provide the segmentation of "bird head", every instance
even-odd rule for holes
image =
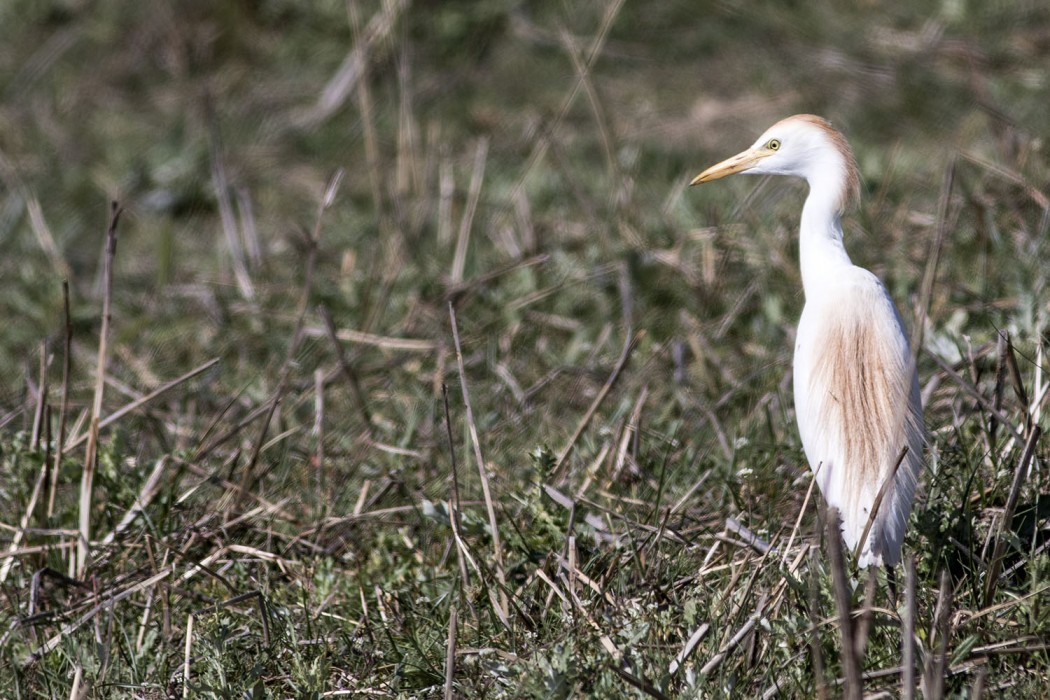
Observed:
[[[819,183],[826,183],[830,189],[836,190],[839,208],[844,209],[847,202],[859,193],[859,178],[855,159],[845,138],[824,119],[811,115],[796,115],[782,120],[765,131],[750,148],[705,170],[694,178],[690,184],[697,185],[738,173],[791,175],[805,178],[813,189]]]

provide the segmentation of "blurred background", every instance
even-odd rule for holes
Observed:
[[[571,445],[559,475],[619,509],[682,499],[680,531],[704,533],[736,514],[766,538],[795,521],[808,481],[792,415],[789,371],[795,324],[802,305],[796,233],[805,186],[795,181],[742,178],[691,190],[685,186],[698,171],[742,149],[779,118],[804,111],[824,116],[845,133],[856,151],[863,179],[861,204],[845,221],[850,255],[884,279],[910,328],[923,313],[922,277],[933,275],[920,364],[934,449],[917,538],[936,538],[973,518],[933,495],[1010,478],[982,435],[970,398],[940,375],[931,353],[978,385],[994,377],[996,333],[1011,331],[1025,382],[1036,376],[1047,329],[1050,6],[1040,1],[678,2],[467,0],[238,0],[6,0],[0,7],[0,409],[11,456],[19,453],[33,420],[42,341],[51,359],[50,403],[58,403],[63,322],[62,279],[70,283],[73,330],[70,425],[90,409],[102,294],[102,264],[110,201],[121,204],[104,415],[214,357],[220,364],[130,415],[103,437],[109,459],[97,478],[98,528],[121,514],[160,455],[199,455],[206,436],[233,431],[198,464],[288,506],[295,528],[324,516],[446,499],[449,468],[440,385],[454,386],[452,416],[466,491],[480,498],[461,406],[447,303],[455,302],[475,415],[505,519],[535,519],[537,505],[513,497],[545,477],[564,445]],[[396,527],[427,529],[408,515],[331,545],[358,577],[379,576],[389,562],[367,559],[375,547],[397,549]],[[214,491],[182,500],[174,478],[158,528],[172,534],[215,505]],[[239,472],[260,436],[251,416],[280,390],[285,394],[257,468]],[[318,306],[329,310],[360,382],[366,411],[347,388]],[[78,452],[59,475],[56,527],[72,525],[79,479]],[[17,472],[11,460],[0,502],[23,513],[36,471]],[[631,361],[574,443],[572,434],[626,351]],[[932,572],[953,555],[925,546],[924,570]],[[302,345],[292,343],[304,284],[307,291]],[[342,171],[331,207],[318,215],[327,184]],[[320,231],[316,270],[307,275],[314,226]],[[662,573],[696,570],[688,552]],[[521,544],[522,567],[546,544]],[[973,465],[941,480],[940,464]],[[317,380],[327,409],[317,418]],[[131,564],[108,560],[112,576]]]
[[[338,168],[347,171],[339,202],[328,221],[319,283],[349,325],[404,323],[377,291],[411,284],[421,297],[437,297],[450,264],[480,146],[484,149],[474,231],[460,277],[481,274],[500,262],[543,250],[586,262],[628,260],[651,268],[655,276],[682,277],[651,259],[654,249],[674,250],[682,265],[701,269],[700,293],[724,286],[731,301],[744,292],[725,246],[716,246],[714,270],[703,266],[704,226],[745,221],[749,229],[726,244],[754,250],[766,302],[796,309],[798,300],[775,296],[781,288],[797,291],[790,235],[802,188],[792,182],[769,185],[793,194],[743,202],[751,181],[685,193],[680,188],[696,170],[737,151],[778,118],[801,111],[824,115],[851,138],[864,176],[864,202],[848,239],[854,255],[896,284],[897,295],[911,291],[928,252],[936,199],[948,160],[962,156],[960,189],[1043,187],[1050,27],[1044,3],[738,3],[472,2],[143,2],[10,2],[0,9],[2,100],[0,104],[0,245],[5,327],[1,365],[5,405],[18,400],[27,356],[60,325],[60,279],[70,278],[77,318],[91,322],[109,200],[126,208],[117,261],[118,341],[163,363],[185,364],[193,350],[225,353],[244,343],[207,322],[239,302],[279,311],[283,284],[300,278],[294,230],[310,227],[323,185]],[[988,202],[977,197],[948,246],[986,246]],[[986,268],[959,275],[979,299],[1012,267],[975,256]],[[690,293],[673,279],[666,291],[688,306]],[[1021,198],[1019,215],[1045,201]],[[656,323],[673,325],[677,303]],[[786,284],[762,280],[790,274]]]

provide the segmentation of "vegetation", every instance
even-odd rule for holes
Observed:
[[[795,697],[906,693],[912,681],[901,644],[913,624],[916,685],[925,697],[1038,697],[1050,682],[1049,554],[1048,375],[1050,12],[1044,3],[789,3],[409,1],[119,2],[115,0],[10,0],[0,6],[0,543],[0,686],[5,697]],[[846,222],[850,254],[883,278],[923,345],[918,359],[930,436],[928,464],[906,542],[915,575],[898,570],[896,598],[883,572],[872,584],[850,561],[838,569],[794,425],[789,373],[795,323],[802,304],[795,231],[804,188],[795,182],[740,178],[717,188],[686,189],[696,171],[740,149],[777,118],[801,111],[826,115],[851,137],[865,181],[861,207]],[[89,557],[77,535],[89,515]]]

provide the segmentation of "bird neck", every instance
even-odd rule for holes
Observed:
[[[809,299],[820,294],[841,277],[841,272],[853,265],[844,247],[841,223],[842,209],[841,187],[825,186],[833,183],[811,182],[809,194],[802,211],[800,230],[800,265],[805,295]]]

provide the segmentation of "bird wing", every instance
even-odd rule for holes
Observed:
[[[921,463],[923,440],[922,417],[917,378],[903,325],[885,287],[872,273],[853,266],[819,298],[808,298],[798,328],[794,364],[794,388],[797,420],[805,452],[827,502],[840,510],[846,544],[853,549],[862,535],[881,487],[893,473],[905,445],[908,449],[891,486],[887,489],[862,552],[861,564],[880,560],[892,565],[899,559],[900,547]]]

